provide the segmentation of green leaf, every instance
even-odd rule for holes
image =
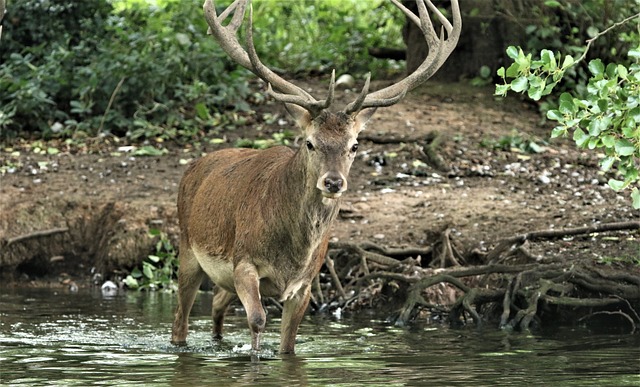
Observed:
[[[604,72],[605,68],[601,60],[599,59],[594,59],[589,62],[588,67],[589,71],[595,76],[602,75]]]
[[[559,2],[555,0],[547,0],[544,2],[545,6],[552,8],[561,8],[562,6],[563,5]]]
[[[530,80],[530,86],[528,90],[528,94],[529,98],[534,99],[532,100],[538,101],[542,96],[545,89],[545,81],[540,78],[535,78],[534,80]]]
[[[573,138],[576,143],[579,147],[583,147],[587,142],[589,140],[589,136],[580,128],[576,128],[575,132],[574,130]]]
[[[601,112],[605,112],[608,110],[608,106],[609,102],[607,99],[599,99],[597,102],[597,104]]]
[[[631,194],[633,208],[636,209],[640,209],[640,191],[638,188],[634,187]]]
[[[594,26],[589,26],[586,31],[588,36],[591,38],[595,37],[598,34],[599,30]]]
[[[554,71],[557,67],[557,65],[554,54],[552,51],[546,49],[542,49],[544,50],[541,50],[541,59],[544,64],[545,64],[545,68],[549,70],[550,71]]]
[[[500,67],[497,71],[497,75],[503,78],[505,77],[505,69],[504,67]]]
[[[195,105],[195,107],[196,113],[199,118],[204,120],[209,118],[210,116],[209,110],[204,102],[200,102]]]
[[[518,75],[520,71],[520,67],[517,63],[513,63],[507,68],[506,73],[506,77],[511,78],[516,78]]]
[[[629,118],[631,118],[636,122],[634,123],[640,124],[640,107],[636,107],[628,111]]]
[[[531,54],[529,54],[525,55],[521,48],[520,50],[519,48],[517,59],[516,57],[515,62],[519,65],[521,69],[526,68],[524,69],[531,67]]]
[[[506,51],[508,57],[515,60],[518,56],[518,48],[514,46],[509,46]]]
[[[602,171],[609,171],[613,164],[615,160],[615,158],[613,157],[606,157],[601,161],[600,166]]]
[[[604,135],[601,140],[604,146],[608,148],[613,148],[615,144],[615,137],[611,135]]]
[[[164,154],[168,153],[168,150],[163,148],[164,149],[158,149],[152,146],[148,145],[135,150],[132,155],[139,156],[160,156]]]
[[[575,62],[575,61],[571,55],[567,55],[564,59],[562,65],[562,69],[565,69],[572,66]]]
[[[618,180],[614,179],[610,179],[608,182],[608,184],[613,190],[618,191],[619,191],[625,188],[626,187],[626,183],[623,181]]]
[[[135,289],[139,287],[138,281],[130,275],[129,275],[125,278],[124,283],[125,285],[130,288]]]
[[[629,156],[633,155],[635,150],[634,146],[629,140],[623,138],[619,139],[615,142],[615,150],[619,155],[624,156]]]
[[[601,132],[605,131],[608,127],[610,122],[610,118],[606,117],[601,117],[603,118],[596,118],[590,122],[589,126],[588,127],[590,136],[599,136]]]
[[[137,267],[132,270],[131,275],[134,278],[139,278],[143,275],[139,268],[138,269]]]
[[[143,269],[142,271],[146,278],[151,279],[153,278],[153,267],[149,264],[145,262],[143,262]]]
[[[564,117],[562,113],[558,110],[549,110],[546,115],[548,119],[556,121],[560,121],[564,120]]]
[[[554,127],[551,133],[551,138],[555,138],[563,136],[565,136],[567,132],[566,128],[561,126]]]
[[[517,78],[511,82],[511,89],[516,92],[521,92],[527,89],[528,85],[528,79],[522,76]]]
[[[149,254],[148,259],[156,263],[160,261],[160,257],[159,257],[155,255],[150,255]]]
[[[620,77],[624,79],[627,79],[628,75],[628,71],[626,67],[620,64],[618,64],[617,67],[617,72]]]
[[[496,87],[494,94],[498,96],[506,96],[506,95],[509,89],[510,91],[511,86],[509,84],[503,85],[501,85],[497,84]]]

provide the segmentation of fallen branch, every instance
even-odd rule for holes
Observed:
[[[47,230],[37,231],[30,233],[7,239],[7,247],[13,244],[25,241],[26,240],[37,238],[45,237],[57,234],[68,232],[70,230],[65,227],[63,228],[56,228]]]
[[[526,241],[534,241],[558,239],[571,236],[603,232],[640,229],[640,221],[631,221],[629,222],[623,222],[605,223],[591,226],[575,228],[552,230],[540,230],[511,237],[500,241],[495,248],[486,255],[487,262],[493,262],[505,252],[516,249]]]

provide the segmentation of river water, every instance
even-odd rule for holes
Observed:
[[[210,316],[211,294],[203,293],[198,296],[192,315],[188,347],[178,348],[168,344],[175,301],[173,294],[126,292],[107,297],[96,291],[69,292],[47,289],[0,289],[0,385],[56,386],[65,385],[126,385],[164,386],[168,385],[263,386],[515,386],[533,385],[564,386],[640,386],[640,335],[595,334],[583,328],[557,328],[536,334],[503,332],[489,327],[456,329],[439,326],[417,324],[409,328],[400,328],[384,322],[384,317],[369,313],[339,318],[335,316],[307,316],[300,328],[295,356],[281,356],[276,353],[279,341],[279,318],[269,318],[259,359],[252,358],[248,349],[250,338],[245,319],[240,313],[227,317],[224,342],[215,345],[210,339]]]

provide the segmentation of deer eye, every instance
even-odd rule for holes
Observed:
[[[306,141],[306,145],[309,151],[314,150],[314,147],[312,143],[308,140]]]
[[[355,144],[351,147],[351,152],[355,153],[358,149],[358,145],[357,143]]]

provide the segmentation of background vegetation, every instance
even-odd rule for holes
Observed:
[[[158,137],[187,140],[205,131],[223,129],[234,117],[225,113],[249,109],[246,100],[252,97],[247,82],[248,74],[231,63],[207,34],[207,26],[202,14],[202,1],[163,1],[160,7],[144,1],[113,1],[16,0],[11,3],[0,50],[0,133],[3,138],[36,134],[43,137],[109,134],[137,139]],[[400,23],[393,24],[388,7],[379,7],[374,3],[353,1],[283,2],[270,0],[256,2],[256,46],[265,62],[292,72],[325,71],[330,68],[362,72],[376,67],[367,57],[364,47],[399,40]],[[381,68],[389,65],[384,61],[376,61]],[[366,20],[378,20],[376,25]]]

